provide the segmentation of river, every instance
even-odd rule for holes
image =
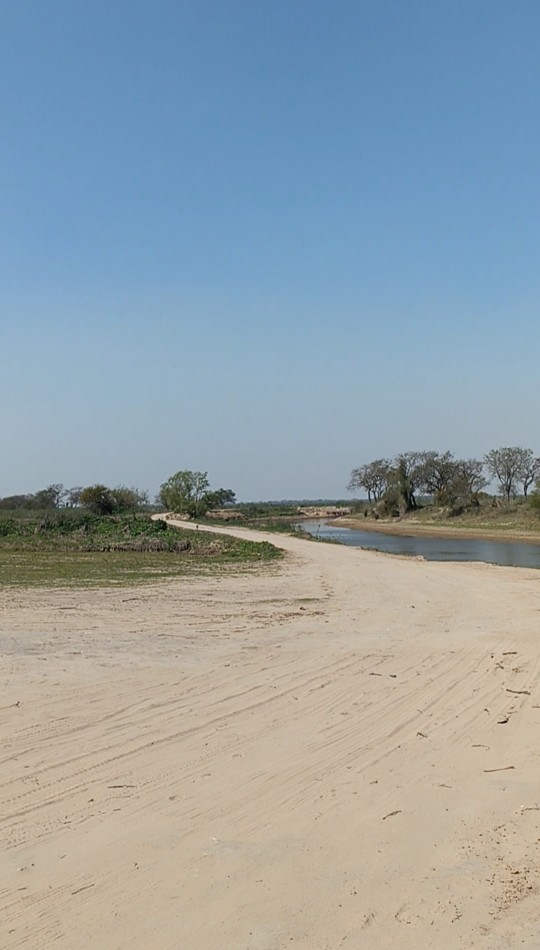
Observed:
[[[297,526],[320,540],[333,540],[343,544],[399,555],[422,556],[427,560],[450,561],[477,561],[507,566],[534,568],[540,569],[540,543],[530,543],[502,540],[486,540],[468,537],[437,537],[394,535],[375,531],[366,531],[351,529],[320,521],[304,521]]]

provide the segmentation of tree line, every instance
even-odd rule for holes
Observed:
[[[60,483],[54,483],[32,494],[15,494],[0,499],[0,510],[8,511],[16,509],[37,512],[47,512],[70,509],[85,508],[97,514],[110,514],[142,509],[149,506],[149,497],[147,491],[123,485],[111,488],[98,483],[87,487],[77,486],[67,489]]]
[[[434,503],[455,511],[479,504],[479,494],[493,481],[497,482],[500,495],[509,502],[521,494],[527,499],[530,487],[540,479],[540,458],[535,456],[532,449],[517,447],[504,447],[491,450],[481,459],[457,459],[448,451],[442,453],[434,451],[408,452],[399,454],[392,459],[381,458],[353,469],[348,486],[349,491],[363,490],[367,492],[369,502],[376,503],[389,513],[407,513],[418,507],[418,495],[427,495],[433,498]]]
[[[44,513],[69,509],[85,509],[97,515],[110,515],[143,510],[150,508],[149,493],[138,488],[122,485],[112,488],[100,483],[87,486],[75,486],[69,489],[56,482],[32,494],[18,494],[0,498],[0,511],[21,510]],[[230,506],[236,503],[235,493],[229,489],[211,489],[207,472],[180,470],[162,484],[154,502],[155,506],[196,518],[204,516],[209,510]]]

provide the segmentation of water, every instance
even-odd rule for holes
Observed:
[[[322,539],[338,541],[343,544],[399,555],[421,556],[428,560],[451,561],[478,561],[505,566],[524,567],[540,569],[540,543],[527,543],[501,540],[493,541],[474,538],[445,537],[441,538],[394,535],[378,532],[357,530],[317,521],[305,521],[297,526],[315,536]]]

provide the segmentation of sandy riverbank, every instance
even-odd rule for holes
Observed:
[[[366,518],[342,517],[344,518],[325,519],[326,523],[357,530],[383,533],[393,535],[442,538],[449,537],[459,537],[493,541],[510,541],[540,544],[540,532],[515,530],[515,528],[506,528],[490,529],[484,526],[472,527],[455,526],[433,523],[420,523],[407,518],[403,520],[395,519],[384,521]]]
[[[538,739],[540,725],[539,572],[474,564],[430,563],[273,535],[271,541],[287,549],[286,561],[260,574],[193,579],[130,591],[1,591],[0,825],[3,847],[0,863],[0,947],[5,948],[172,950],[336,950],[340,948],[532,948],[540,945]]]

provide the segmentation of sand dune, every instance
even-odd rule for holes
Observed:
[[[540,800],[538,735],[540,730],[540,574],[481,565],[427,563],[294,539],[271,538],[288,552],[280,566],[236,577],[196,578],[137,590],[1,592],[0,729],[0,947],[163,950],[332,950],[358,948],[540,948]]]

